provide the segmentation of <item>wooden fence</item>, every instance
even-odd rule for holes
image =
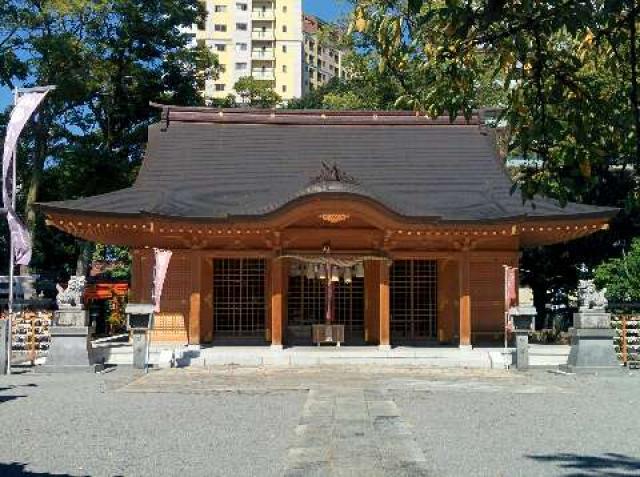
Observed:
[[[638,368],[640,365],[640,314],[616,314],[614,313],[612,317],[612,325],[617,331],[617,336],[613,339],[619,359],[626,365],[631,368]]]

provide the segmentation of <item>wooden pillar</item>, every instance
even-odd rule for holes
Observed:
[[[201,343],[210,343],[213,339],[214,320],[213,311],[213,259],[205,257],[201,257],[201,269],[200,316],[200,329]]]
[[[151,299],[152,278],[154,262],[152,251],[143,249],[135,249],[132,255],[131,288],[131,295],[129,299],[130,303],[149,303]]]
[[[190,265],[191,285],[189,301],[189,315],[188,338],[189,344],[200,344],[201,340],[201,301],[202,279],[202,258],[199,252],[190,252]]]
[[[390,285],[389,281],[390,275],[390,262],[381,260],[378,261],[379,273],[379,346],[383,349],[390,348]]]
[[[437,318],[438,328],[438,341],[441,343],[451,343],[454,338],[458,318],[459,314],[456,308],[456,304],[458,297],[458,269],[457,264],[454,260],[446,259],[439,259],[437,263],[437,296],[438,314]]]
[[[379,344],[379,272],[378,262],[369,260],[365,260],[364,265],[364,270],[365,274],[364,278],[365,306],[365,341],[369,344]]]
[[[142,252],[138,249],[134,249],[131,254],[132,258],[131,265],[131,281],[129,301],[132,303],[139,303],[140,301],[139,297],[141,296],[142,282],[143,279],[142,274],[143,273],[142,266]]]
[[[464,348],[471,347],[471,307],[470,284],[470,256],[469,252],[465,250],[460,254],[459,265],[459,318],[460,322],[459,327],[459,347]]]
[[[283,344],[284,304],[284,272],[283,261],[278,259],[273,259],[271,263],[271,278],[270,282],[271,294],[271,304],[270,308],[271,322],[271,344],[272,348],[282,348]]]

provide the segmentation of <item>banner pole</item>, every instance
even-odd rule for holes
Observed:
[[[509,316],[509,281],[509,265],[503,265],[504,273],[504,291],[505,301],[504,324],[503,334],[504,336],[504,350],[507,350],[508,341],[507,337]]]
[[[8,306],[9,335],[10,343],[8,348],[7,357],[8,373],[11,374],[11,364],[13,337],[13,327],[14,297],[15,291],[14,286],[15,264],[15,242],[13,238],[13,234],[10,230],[9,259],[9,283]],[[16,206],[17,176],[17,136],[16,139],[16,144],[13,150],[12,156],[12,167],[10,172],[12,180],[11,191],[11,205],[4,203],[4,209],[15,214]],[[27,88],[14,88],[13,109],[17,107],[21,94],[36,93],[44,93],[43,98],[48,92],[56,89],[55,85],[42,86]],[[9,193],[3,188],[3,194]],[[21,133],[23,124],[17,134]],[[7,187],[5,182],[2,187]]]
[[[9,260],[9,283],[8,306],[9,333],[9,345],[7,351],[8,354],[7,359],[7,374],[11,374],[11,364],[13,340],[13,313],[14,291],[14,247],[13,234],[10,233]],[[12,191],[11,206],[13,210],[15,210],[16,198],[16,175],[17,146],[14,150],[12,157]],[[17,105],[19,91],[16,87],[14,90],[13,107]]]

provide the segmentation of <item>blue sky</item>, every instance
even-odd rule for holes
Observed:
[[[340,17],[344,12],[349,11],[350,6],[348,0],[303,0],[303,12],[315,15],[327,21],[332,21]],[[0,88],[0,110],[4,110],[6,106],[8,106],[12,100],[12,92],[5,88]]]
[[[303,0],[303,11],[317,16],[327,21],[331,21],[337,19],[344,11],[349,11],[350,7],[348,0]]]

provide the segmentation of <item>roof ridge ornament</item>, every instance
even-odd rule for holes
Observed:
[[[337,182],[358,185],[359,183],[355,178],[342,170],[336,162],[332,164],[322,161],[321,173],[311,180],[310,184],[315,184],[325,182]]]

